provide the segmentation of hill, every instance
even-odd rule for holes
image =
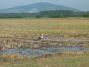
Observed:
[[[53,3],[44,2],[41,2],[37,3],[28,5],[20,6],[19,6],[11,8],[0,10],[0,13],[36,13],[42,11],[55,10],[66,10],[79,11],[76,9],[72,8],[59,5],[51,4]]]

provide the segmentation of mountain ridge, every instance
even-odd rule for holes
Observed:
[[[0,13],[34,13],[42,11],[55,10],[67,10],[78,11],[78,9],[73,8],[60,5],[58,5],[46,2],[39,2],[37,3],[31,4],[19,6],[14,7],[6,9],[4,9],[0,10]]]

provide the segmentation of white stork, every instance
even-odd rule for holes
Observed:
[[[39,39],[43,39],[44,38],[43,33],[39,38]]]

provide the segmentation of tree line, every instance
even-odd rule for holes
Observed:
[[[48,11],[42,11],[38,13],[2,13],[0,14],[0,18],[62,18],[75,17],[89,17],[89,11],[77,11],[77,12],[69,10],[50,10]]]
[[[74,17],[89,17],[89,12],[87,11],[88,12],[81,11],[73,12],[75,11],[67,10],[52,10],[50,11],[44,11],[40,12],[39,16],[42,17],[46,17],[57,18],[61,18]]]

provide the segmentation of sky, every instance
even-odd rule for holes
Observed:
[[[31,4],[39,2],[49,2],[54,4],[66,6],[78,9],[80,10],[89,11],[89,0],[0,0],[0,9],[4,9],[13,7],[18,6],[24,5]]]

